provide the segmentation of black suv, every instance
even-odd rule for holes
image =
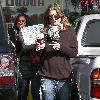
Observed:
[[[21,82],[19,82],[21,79],[21,75],[18,69],[19,69],[18,66],[18,61],[16,57],[16,55],[11,46],[8,34],[7,35],[7,30],[5,26],[6,26],[4,19],[4,17],[2,12],[2,8],[0,6],[0,100],[18,100],[19,88],[20,90],[19,85],[20,87],[19,83]]]

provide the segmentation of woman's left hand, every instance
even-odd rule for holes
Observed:
[[[45,48],[45,42],[41,44],[37,42],[36,45],[36,51],[38,51]]]
[[[53,45],[53,49],[55,50],[59,50],[60,48],[60,43],[53,41],[53,43],[48,45]]]

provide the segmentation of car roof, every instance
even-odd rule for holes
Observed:
[[[91,15],[86,15],[82,16],[81,20],[85,19],[85,21],[87,21],[95,19],[100,19],[100,14],[89,14]]]
[[[100,53],[100,49],[99,45],[97,45],[93,46],[94,45],[92,41],[92,46],[84,46],[82,45],[82,41],[85,43],[86,37],[86,35],[84,35],[84,39],[83,37],[83,34],[87,33],[86,32],[85,28],[86,30],[86,26],[89,31],[88,27],[89,29],[89,26],[87,27],[88,24],[87,23],[91,21],[93,21],[91,22],[95,25],[99,25],[100,24],[96,24],[94,23],[95,21],[100,22],[100,14],[89,14],[91,15],[86,15],[82,17],[81,18],[81,22],[78,32],[77,36],[78,44],[78,55],[83,55],[81,56],[85,55],[83,56],[89,55],[93,55],[91,56],[96,55],[100,55],[99,51]],[[91,38],[96,40],[98,38],[93,37]],[[97,35],[99,32],[98,30],[97,34],[95,34],[95,36],[99,36]],[[91,36],[93,35],[89,35],[87,36]],[[99,30],[99,26],[98,27]],[[94,30],[95,32],[95,29]],[[82,39],[83,38],[83,41]]]

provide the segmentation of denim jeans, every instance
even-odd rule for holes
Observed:
[[[69,82],[59,81],[50,79],[42,78],[41,81],[41,85],[42,89],[41,87],[42,91],[42,93],[43,95],[42,94],[43,100],[70,100],[71,94],[71,83]]]
[[[34,76],[32,78],[22,79],[22,100],[27,100],[28,93],[29,91],[29,86],[31,80],[31,91],[33,100],[40,100],[39,90],[40,88],[40,77],[36,75],[32,75]]]

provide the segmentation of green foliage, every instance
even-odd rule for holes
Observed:
[[[16,9],[16,12],[19,13],[26,13],[28,11],[26,7],[22,6],[22,7]]]
[[[85,15],[94,14],[100,14],[100,11],[81,11],[81,16]]]
[[[77,6],[77,1],[75,0],[71,0],[71,2],[73,6]]]
[[[68,19],[70,23],[74,26],[75,26],[77,20],[80,16],[81,15],[77,12],[70,12],[68,15]]]
[[[11,15],[15,12],[9,7],[3,7],[3,12],[5,16],[7,15]]]
[[[11,15],[15,13],[10,7],[3,7],[3,12],[6,22],[11,22]]]

